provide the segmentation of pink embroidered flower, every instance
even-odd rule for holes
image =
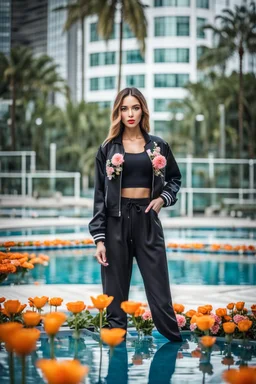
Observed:
[[[110,176],[113,174],[114,170],[114,168],[109,166],[106,166],[107,175]]]
[[[237,324],[241,321],[249,318],[245,317],[247,316],[240,315],[238,314],[233,317],[233,321]]]
[[[150,155],[152,155],[152,153],[150,149],[147,149],[146,152]]]
[[[147,320],[152,319],[151,311],[150,310],[146,310],[142,315],[143,320]]]
[[[190,330],[193,332],[197,327],[196,323],[192,323],[191,325],[190,323]]]
[[[117,153],[113,155],[112,160],[111,160],[113,165],[116,166],[117,166],[121,165],[124,161],[123,155],[119,153]]]
[[[161,169],[165,167],[166,165],[166,159],[165,157],[161,155],[157,155],[153,160],[152,162],[154,167],[154,168],[159,169]]]
[[[219,324],[214,324],[210,329],[213,334],[217,334],[218,332],[220,327]]]
[[[179,328],[181,328],[185,326],[186,324],[186,320],[185,316],[178,314],[176,314],[176,317]]]
[[[158,145],[155,149],[156,152],[160,153],[160,147]]]

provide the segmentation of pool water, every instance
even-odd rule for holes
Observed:
[[[243,256],[245,257],[217,254],[219,255],[193,254],[182,254],[180,251],[173,254],[167,253],[170,284],[209,285],[256,285],[256,261],[254,256]],[[32,284],[36,282],[43,284],[101,284],[100,266],[95,257],[95,249],[89,249],[59,250],[44,251],[50,257],[49,266],[37,265],[22,278],[18,275],[11,275],[4,281],[3,285],[9,285],[14,283],[25,284]],[[137,288],[144,287],[142,278],[137,264],[134,258],[133,270],[131,284]]]
[[[256,228],[214,228],[204,228],[164,228],[165,240],[182,238],[187,239],[209,240],[216,239],[227,239],[227,241],[231,239],[246,239],[250,240],[256,239]],[[41,235],[53,235],[66,234],[83,233],[86,238],[92,238],[88,231],[88,226],[83,226],[75,225],[70,227],[66,226],[61,227],[59,226],[39,227],[5,230],[0,230],[0,237],[24,236]]]
[[[88,376],[81,382],[89,384],[103,383],[112,384],[131,384],[135,383],[142,384],[170,383],[174,384],[201,383],[209,383],[223,384],[222,373],[229,368],[224,363],[227,356],[227,345],[222,341],[217,341],[213,348],[209,359],[197,357],[194,351],[198,351],[198,342],[190,335],[183,334],[184,343],[171,343],[156,331],[153,331],[153,337],[149,337],[139,340],[136,336],[130,337],[115,349],[112,358],[110,359],[109,349],[106,345],[100,346],[98,341],[93,339],[87,332],[83,330],[78,346],[78,358],[82,365],[88,365],[90,370]],[[26,383],[44,383],[41,371],[34,365],[39,358],[50,358],[50,350],[47,336],[43,333],[37,344],[37,349],[27,358]],[[231,345],[231,367],[238,368],[241,364],[256,365],[256,344],[243,345],[239,342]],[[75,347],[71,332],[58,333],[55,343],[55,355],[58,360],[70,359],[74,357]],[[10,383],[7,354],[4,347],[0,350],[1,366],[1,384]],[[21,367],[19,358],[15,357],[14,365],[15,369],[15,378],[17,383],[21,383]]]

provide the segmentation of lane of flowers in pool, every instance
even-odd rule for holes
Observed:
[[[101,295],[91,298],[93,306],[88,306],[82,301],[66,303],[67,310],[72,314],[68,318],[66,313],[56,311],[63,302],[63,298],[33,297],[28,299],[31,311],[24,311],[27,305],[15,300],[0,299],[3,304],[1,311],[0,338],[6,345],[5,359],[9,352],[9,367],[4,376],[13,379],[15,375],[13,353],[21,357],[22,367],[22,383],[26,383],[26,356],[31,354],[35,350],[39,352],[41,344],[48,345],[45,359],[36,359],[34,354],[34,371],[41,369],[47,381],[53,384],[52,378],[56,375],[64,375],[64,380],[57,383],[79,383],[86,374],[93,369],[93,359],[87,367],[80,364],[79,355],[79,344],[85,345],[81,339],[81,329],[86,328],[93,328],[97,332],[91,333],[99,341],[98,346],[100,358],[99,378],[101,374],[103,345],[109,345],[110,351],[108,362],[109,368],[114,361],[118,362],[126,353],[126,348],[118,350],[114,359],[114,348],[121,344],[124,344],[125,330],[102,328],[107,325],[106,314],[106,308],[114,298],[106,295]],[[205,375],[213,375],[213,365],[211,361],[211,356],[218,347],[217,336],[224,336],[225,340],[217,366],[222,371],[221,378],[228,383],[239,382],[254,383],[256,370],[248,366],[251,360],[255,365],[255,349],[250,340],[256,339],[256,305],[252,306],[250,311],[246,309],[244,302],[228,303],[226,308],[218,308],[214,313],[210,304],[185,311],[185,307],[181,304],[173,304],[180,330],[189,329],[192,333],[192,340],[199,344],[190,353],[190,357],[199,359],[199,366],[193,368],[195,376],[202,372],[202,383],[205,379]],[[147,304],[138,302],[128,301],[121,303],[121,308],[127,313],[129,320],[128,324],[133,326],[137,332],[133,340],[134,354],[132,360],[132,365],[143,364],[143,356],[145,360],[155,353],[151,366],[158,355],[158,364],[164,365],[163,357],[172,354],[173,365],[167,372],[156,370],[162,374],[172,376],[175,372],[175,365],[176,359],[183,359],[186,355],[186,351],[190,338],[183,337],[186,344],[178,345],[176,349],[173,343],[166,343],[157,351],[149,341],[142,338],[152,335],[153,323],[150,311],[146,308]],[[75,360],[64,362],[57,358],[55,352],[60,329],[65,321],[69,327],[74,329],[73,338],[73,356]],[[229,367],[236,364],[241,368],[224,370],[225,364]],[[238,349],[234,348],[234,338],[242,338],[238,342]],[[40,330],[47,335],[49,342],[44,342]],[[89,310],[95,309],[99,312],[93,316]],[[50,312],[43,314],[45,308],[50,305]],[[109,371],[109,379],[113,374],[114,365]],[[43,327],[38,327],[39,323],[43,323]],[[239,359],[235,359],[235,355],[239,355]],[[126,375],[127,370],[120,373]],[[74,379],[74,369],[77,373]],[[193,375],[189,381],[193,382]],[[158,353],[162,350],[165,354]],[[149,347],[145,351],[145,345]]]

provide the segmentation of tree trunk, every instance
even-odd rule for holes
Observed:
[[[243,101],[244,95],[243,97],[244,92],[243,87],[243,58],[244,52],[242,42],[240,43],[239,52],[239,105],[238,109],[239,115],[239,157],[242,158],[243,156],[243,116],[244,108]]]
[[[85,45],[84,28],[84,19],[81,19],[81,32],[82,36],[81,43],[82,44],[81,51],[81,72],[82,76],[81,83],[82,81],[81,88],[81,93],[82,101],[85,101],[85,81],[84,64],[84,58],[85,54],[84,53],[85,49]]]
[[[121,84],[121,78],[122,60],[122,48],[123,30],[123,9],[121,5],[120,14],[120,21],[119,38],[119,67],[118,84],[118,92],[120,92]]]
[[[14,78],[12,75],[11,84],[12,103],[11,108],[11,148],[14,152],[16,149],[16,140],[15,127],[15,119],[16,101],[16,87],[14,79]]]

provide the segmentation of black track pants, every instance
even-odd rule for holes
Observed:
[[[127,315],[120,307],[121,302],[128,300],[130,283],[132,270],[133,256],[135,256],[143,279],[147,298],[154,323],[159,332],[171,341],[182,341],[172,304],[166,255],[165,242],[161,222],[156,211],[152,209],[147,213],[144,211],[150,202],[150,198],[141,198],[137,199],[121,197],[121,216],[117,217],[107,216],[106,238],[105,242],[107,262],[110,264],[106,267],[101,265],[101,272],[103,289],[103,293],[114,296],[114,300],[107,309],[107,317],[111,328],[117,327],[127,329]]]

